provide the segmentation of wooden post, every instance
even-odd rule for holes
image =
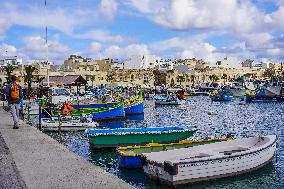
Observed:
[[[58,127],[58,131],[61,132],[61,116],[59,112],[58,114],[58,123],[59,123]]]
[[[39,104],[39,124],[38,129],[41,130],[42,130],[41,120],[42,106],[40,102]],[[30,112],[30,108],[28,108],[28,119],[30,116],[29,117]]]

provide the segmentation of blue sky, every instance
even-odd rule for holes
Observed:
[[[93,58],[117,58],[123,60],[135,55],[154,54],[163,58],[194,58],[203,59],[212,63],[227,56],[236,57],[241,61],[249,58],[259,61],[283,61],[284,55],[284,42],[283,38],[284,26],[284,0],[148,0],[71,0],[65,1],[47,0],[47,8],[44,7],[44,0],[1,0],[0,5],[3,9],[0,13],[0,54],[17,55],[27,63],[32,61],[45,59],[45,22],[48,26],[48,33],[49,59],[57,64],[61,64],[71,53]]]

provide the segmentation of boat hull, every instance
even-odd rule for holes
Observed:
[[[89,141],[92,146],[96,148],[109,147],[128,146],[133,145],[144,144],[153,142],[160,143],[166,143],[173,142],[189,138],[190,137],[195,133],[195,130],[184,130],[186,131],[175,132],[171,132],[161,133],[155,132],[131,134],[112,135],[110,135],[89,136]]]
[[[131,105],[127,106],[124,107],[125,115],[130,115],[143,114],[144,112],[144,101],[138,101],[138,102]]]
[[[225,95],[226,96],[212,96],[211,99],[213,101],[227,101],[228,102],[233,100],[233,96],[229,96]]]
[[[236,97],[241,97],[246,95],[246,90],[241,88],[231,88],[229,89],[233,96]]]
[[[156,100],[155,103],[155,105],[178,105],[181,104],[177,101],[168,101]]]
[[[124,109],[122,105],[115,108],[112,108],[108,110],[103,112],[93,113],[92,116],[93,121],[104,121],[115,120],[124,119],[125,115]]]
[[[172,150],[182,148],[186,148],[199,145],[206,144],[223,141],[228,140],[230,139],[228,138],[224,138],[226,139],[219,139],[203,140],[197,141],[187,140],[181,141],[177,143],[160,144],[154,143],[147,144],[144,146],[124,147],[123,146],[124,150],[119,148],[117,150],[118,154],[119,166],[125,168],[130,168],[128,169],[135,168],[142,168],[141,154],[143,153],[160,152],[158,151]],[[130,155],[124,152],[127,151],[131,150],[131,148],[137,149],[138,147],[139,151],[135,154],[131,153]]]
[[[76,109],[76,111],[75,112],[70,115],[72,116],[77,116],[75,117],[82,115],[91,115],[93,121],[102,121],[119,120],[124,119],[125,115],[124,109],[122,104],[119,105],[119,104],[113,107],[101,107],[97,109],[80,109],[82,110]],[[45,113],[40,114],[41,118],[48,118],[57,119],[58,115],[56,114],[52,115]]]
[[[271,96],[247,96],[245,97],[245,101],[246,103],[261,102],[284,102],[284,97],[280,96],[273,97]]]
[[[176,185],[189,183],[220,178],[241,174],[255,170],[271,162],[275,153],[276,149],[276,137],[273,136],[268,144],[262,147],[257,148],[253,149],[249,149],[244,152],[237,152],[235,155],[234,152],[222,155],[213,155],[213,157],[209,156],[201,158],[194,159],[190,159],[187,161],[180,160],[179,162],[173,164],[165,160],[163,164],[149,161],[145,161],[143,168],[145,173],[152,178],[157,179],[161,181],[166,184],[172,185]]]

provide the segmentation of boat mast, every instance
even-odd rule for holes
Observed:
[[[46,0],[45,1],[45,40],[46,56],[46,64],[47,68],[46,71],[47,69],[46,73],[47,81],[47,85],[48,89],[50,87],[49,76],[49,69],[48,54],[48,50],[47,35],[47,5]]]

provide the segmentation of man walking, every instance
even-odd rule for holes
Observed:
[[[6,98],[8,102],[13,119],[14,123],[14,125],[13,129],[18,129],[19,127],[19,118],[20,102],[23,97],[22,88],[16,81],[16,79],[17,79],[15,75],[12,75],[11,78],[11,83],[7,85],[6,90]]]

